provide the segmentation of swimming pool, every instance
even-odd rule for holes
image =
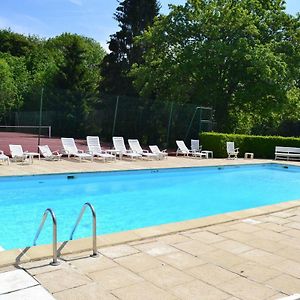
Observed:
[[[68,240],[72,229],[83,204],[88,201],[94,206],[97,213],[97,234],[110,233],[203,217],[228,212],[293,200],[300,198],[300,167],[271,164],[262,164],[252,165],[217,167],[205,167],[170,169],[106,172],[71,174],[0,177],[0,207],[1,211],[0,226],[0,246],[7,249],[31,246],[44,210],[49,207],[53,209],[58,221],[58,241]],[[91,235],[91,214],[87,210],[75,234],[74,238],[86,237]],[[49,217],[39,238],[38,244],[47,244],[52,242],[52,225]]]

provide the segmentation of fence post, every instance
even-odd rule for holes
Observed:
[[[169,139],[170,131],[172,116],[173,112],[173,108],[174,102],[171,102],[171,107],[169,117],[169,119],[167,133],[167,140],[166,145],[168,149],[169,143]]]
[[[44,88],[42,88],[41,92],[40,105],[39,120],[39,126],[38,141],[38,147],[40,144],[41,131],[42,121],[42,114],[43,102],[43,98]]]
[[[199,134],[202,130],[202,112],[203,112],[202,108],[200,108],[199,117]]]
[[[192,117],[189,125],[184,139],[185,142],[187,138],[189,133],[194,119],[198,109],[201,109],[201,107],[196,107]]]
[[[114,116],[113,126],[112,133],[112,137],[114,136],[115,130],[116,121],[118,109],[119,100],[119,96],[117,96],[115,111]]]

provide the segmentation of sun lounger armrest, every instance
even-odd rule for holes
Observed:
[[[233,150],[238,151],[239,151],[239,148],[236,148]]]
[[[160,152],[162,152],[167,153],[167,149],[165,149]]]
[[[149,151],[148,150],[144,150],[143,148],[143,153],[149,153]]]
[[[80,149],[78,149],[78,153],[84,153],[84,151]]]
[[[52,152],[52,154],[57,155],[61,155],[59,151],[57,150],[56,150]]]
[[[62,148],[61,153],[66,154],[68,155],[69,153],[69,151],[64,149],[63,150]]]
[[[3,155],[4,155],[4,151],[0,150],[0,154]]]

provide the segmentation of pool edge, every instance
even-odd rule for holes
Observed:
[[[292,200],[294,201],[283,202],[276,204],[221,214],[184,221],[155,226],[148,227],[116,233],[97,236],[97,246],[100,248],[112,246],[130,242],[139,241],[149,238],[153,238],[176,233],[188,230],[202,228],[248,218],[278,212],[297,207],[300,207],[300,200]],[[52,257],[52,244],[44,245],[28,247],[21,249],[15,249],[3,251],[0,252],[0,268],[12,265],[17,265],[27,262],[50,258]],[[58,243],[59,254],[60,258],[64,260],[64,257],[71,254],[75,254],[88,251],[92,249],[92,237]]]

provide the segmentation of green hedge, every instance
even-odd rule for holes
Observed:
[[[211,150],[214,152],[214,156],[218,158],[222,158],[227,157],[226,146],[226,142],[230,141],[235,143],[235,147],[239,147],[239,157],[243,157],[245,152],[250,152],[254,153],[254,158],[263,158],[274,159],[275,146],[300,147],[300,138],[289,137],[273,136],[256,136],[252,135],[232,134],[226,134],[210,132],[204,132],[200,134],[200,141],[202,145],[204,150]]]

